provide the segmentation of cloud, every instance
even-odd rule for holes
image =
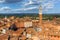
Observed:
[[[54,8],[56,3],[60,0],[55,1],[57,0],[49,0],[47,3],[46,1],[42,3],[43,10],[47,11],[46,10],[48,11],[49,10]]]
[[[21,2],[23,0],[0,0],[0,3],[14,3]]]
[[[0,0],[0,4],[1,3],[5,2],[5,0]]]
[[[10,8],[6,6],[7,7],[1,7],[0,9],[0,13],[10,13],[11,11],[11,9]]]
[[[16,13],[14,12],[18,13],[24,11],[22,12],[26,11],[36,9],[38,9],[38,6],[34,7],[23,8],[19,8],[13,9],[7,6],[6,7],[2,7],[0,8],[0,12],[5,13],[3,12],[8,13]]]
[[[29,10],[29,11],[36,10],[37,9],[38,10],[39,8],[41,0],[26,0],[26,1],[24,0],[23,2],[22,0],[4,0],[5,3],[8,3],[8,4],[10,7],[7,6],[6,4],[5,7],[4,6],[0,8],[0,12],[4,11],[3,12],[8,12],[9,13],[9,12],[24,12],[25,11],[27,12]],[[49,9],[53,9],[55,5],[57,2],[60,1],[60,0],[58,0],[56,1],[56,0],[42,0],[43,3],[42,3],[43,10],[47,10],[48,11]],[[18,3],[18,4],[13,4],[17,6],[14,9],[13,8],[12,9],[9,3]],[[18,8],[17,8],[18,5]],[[18,2],[19,2],[19,3]],[[21,6],[22,5],[22,6]]]
[[[33,7],[23,8],[13,9],[16,11],[25,11],[29,10],[38,9],[38,6],[35,6],[37,7]]]
[[[37,0],[30,0],[24,4],[25,6],[34,5],[39,5],[39,1]]]
[[[54,7],[54,3],[50,2],[48,2],[44,4],[41,6],[44,8],[53,8]]]
[[[28,6],[27,5],[33,4],[32,0],[30,0],[30,1],[24,4],[24,5]]]
[[[21,0],[5,0],[5,3],[17,3],[23,1]]]
[[[27,8],[22,9],[24,10],[27,10],[38,9],[38,7],[31,7]]]
[[[41,3],[41,1],[42,1],[42,5],[43,8],[47,8],[50,9],[54,7],[54,4],[58,1],[54,0],[33,0],[29,0],[29,2],[24,4],[25,6],[36,5],[34,6],[39,6]]]
[[[7,11],[11,9],[12,8],[5,6],[7,7],[4,7],[0,8],[0,11],[4,11],[2,10]]]

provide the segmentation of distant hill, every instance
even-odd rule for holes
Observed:
[[[10,17],[11,16],[20,17],[20,18],[28,16],[28,17],[32,17],[32,19],[36,19],[40,16],[39,15],[38,13],[16,13],[14,14],[0,14],[0,18],[4,18],[5,16]],[[55,17],[59,18],[58,17],[60,18],[60,14],[43,14],[43,19],[45,20],[50,19],[51,20]]]
[[[27,16],[31,17],[29,16],[34,17],[38,17],[40,15],[37,13],[12,13],[14,14],[10,13],[12,14],[8,13],[10,14],[0,14],[0,16],[19,16],[20,17]],[[42,15],[45,16],[60,16],[60,14],[52,14],[54,13],[49,14],[46,13]]]

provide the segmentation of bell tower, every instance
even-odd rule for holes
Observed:
[[[42,25],[42,6],[40,6],[39,9],[39,25]]]

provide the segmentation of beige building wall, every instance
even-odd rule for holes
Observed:
[[[32,26],[32,22],[24,22],[24,26],[27,27],[31,27]]]

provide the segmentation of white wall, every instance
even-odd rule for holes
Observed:
[[[24,22],[24,26],[27,27],[31,27],[32,26],[32,22]]]

